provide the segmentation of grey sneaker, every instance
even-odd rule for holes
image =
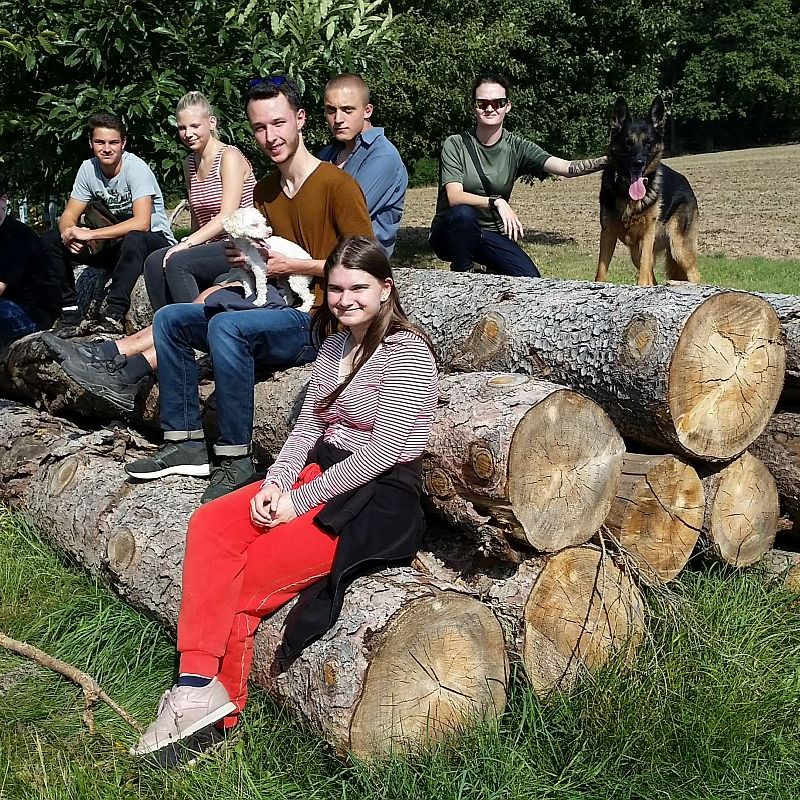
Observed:
[[[196,732],[185,738],[149,754],[148,758],[154,766],[165,768],[182,768],[193,767],[202,759],[213,755],[221,750],[236,737],[237,728],[222,730],[212,725]]]
[[[60,361],[71,360],[100,361],[104,360],[101,351],[103,340],[97,341],[75,341],[57,336],[51,332],[42,332],[41,339]]]
[[[133,380],[126,371],[127,357],[121,354],[109,361],[88,361],[81,358],[69,358],[62,362],[62,368],[67,375],[84,390],[106,400],[113,405],[123,411],[129,412],[134,410],[136,397],[141,386],[152,378],[148,375]]]
[[[151,457],[136,460],[124,466],[127,475],[140,480],[150,480],[174,474],[196,477],[207,477],[211,472],[205,441],[182,441],[180,442],[167,442]]]
[[[157,718],[144,732],[137,743],[129,752],[134,756],[142,756],[172,745],[217,722],[236,709],[223,685],[215,677],[206,687],[188,687],[174,686],[163,695],[159,703]]]
[[[211,473],[210,483],[201,497],[201,503],[205,503],[225,495],[251,482],[255,475],[255,469],[251,455],[234,458],[222,458],[219,465],[215,467]]]

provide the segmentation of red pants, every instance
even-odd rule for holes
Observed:
[[[288,602],[303,589],[329,575],[338,540],[318,528],[312,520],[322,505],[287,523],[269,530],[255,525],[250,521],[249,502],[261,487],[256,482],[200,507],[189,522],[182,580],[182,598],[178,622],[178,650],[180,654],[180,672],[210,677],[217,676],[239,710],[225,724],[235,724],[235,716],[244,706],[247,695],[247,679],[252,663],[254,634],[260,620]],[[309,465],[301,473],[295,486],[308,482],[320,474],[318,465]]]

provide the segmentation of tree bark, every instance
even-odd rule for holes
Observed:
[[[351,587],[339,621],[323,638],[313,644],[283,673],[278,675],[273,659],[285,612],[266,619],[259,629],[254,678],[328,740],[338,752],[381,753],[447,734],[477,717],[494,718],[504,709],[507,667],[501,627],[487,606],[451,586],[408,569],[388,570],[359,580]],[[126,483],[120,464],[128,451],[141,455],[142,447],[135,436],[123,430],[82,431],[70,423],[6,401],[0,401],[0,498],[26,512],[54,545],[109,582],[122,599],[153,616],[174,633],[180,598],[180,576],[187,520],[199,502],[203,483],[175,476],[154,483]]]
[[[428,530],[418,560],[418,566],[436,578],[452,582],[478,594],[491,607],[502,624],[509,652],[522,663],[532,687],[538,694],[545,695],[556,689],[568,689],[583,674],[599,669],[615,654],[620,654],[627,660],[633,657],[644,635],[645,609],[642,596],[628,575],[619,569],[600,547],[589,545],[566,548],[558,553],[531,558],[515,566],[482,557],[463,540],[458,540],[441,529]]]
[[[662,286],[649,288],[556,280],[532,280],[428,270],[397,270],[396,279],[405,308],[431,335],[446,371],[492,370],[525,373],[575,389],[603,406],[625,437],[664,451],[678,451],[698,459],[724,461],[739,455],[760,433],[777,403],[782,388],[786,361],[785,337],[797,342],[797,298],[769,294],[766,301],[752,294],[700,286]],[[151,321],[149,306],[139,287],[129,316],[140,325]]]
[[[796,524],[800,524],[800,413],[782,412],[774,414],[765,430],[751,446],[750,451],[766,465],[776,482],[783,511],[793,519]]]
[[[488,369],[521,372],[573,388],[597,402],[610,415],[623,436],[661,450],[681,452],[703,460],[727,460],[741,453],[762,431],[780,396],[785,366],[785,347],[778,317],[766,302],[752,295],[709,287],[691,288],[664,286],[648,288],[568,281],[532,280],[450,273],[431,270],[397,271],[398,290],[413,319],[428,331],[447,371]]]
[[[746,452],[729,464],[713,471],[706,470],[702,479],[705,496],[705,509],[700,551],[704,557],[739,567],[750,565],[761,559],[774,543],[779,521],[779,505],[776,484],[763,462]]]
[[[687,563],[695,547],[702,528],[705,507],[702,483],[695,469],[684,461],[672,455],[650,455],[627,453],[623,457],[622,474],[613,503],[605,524],[624,549],[634,557],[645,578],[651,577],[663,582],[674,579]]]

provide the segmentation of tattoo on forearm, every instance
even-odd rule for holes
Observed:
[[[588,174],[602,170],[607,165],[607,157],[603,156],[598,158],[570,161],[568,171],[570,177],[578,176]]]

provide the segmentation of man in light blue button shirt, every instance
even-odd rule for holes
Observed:
[[[373,127],[370,120],[373,110],[367,85],[358,75],[340,74],[326,84],[324,99],[325,118],[335,140],[318,154],[319,159],[335,164],[355,178],[364,193],[375,236],[391,257],[395,245],[397,232],[401,220],[408,179],[407,171],[397,150],[385,137],[383,128]]]

